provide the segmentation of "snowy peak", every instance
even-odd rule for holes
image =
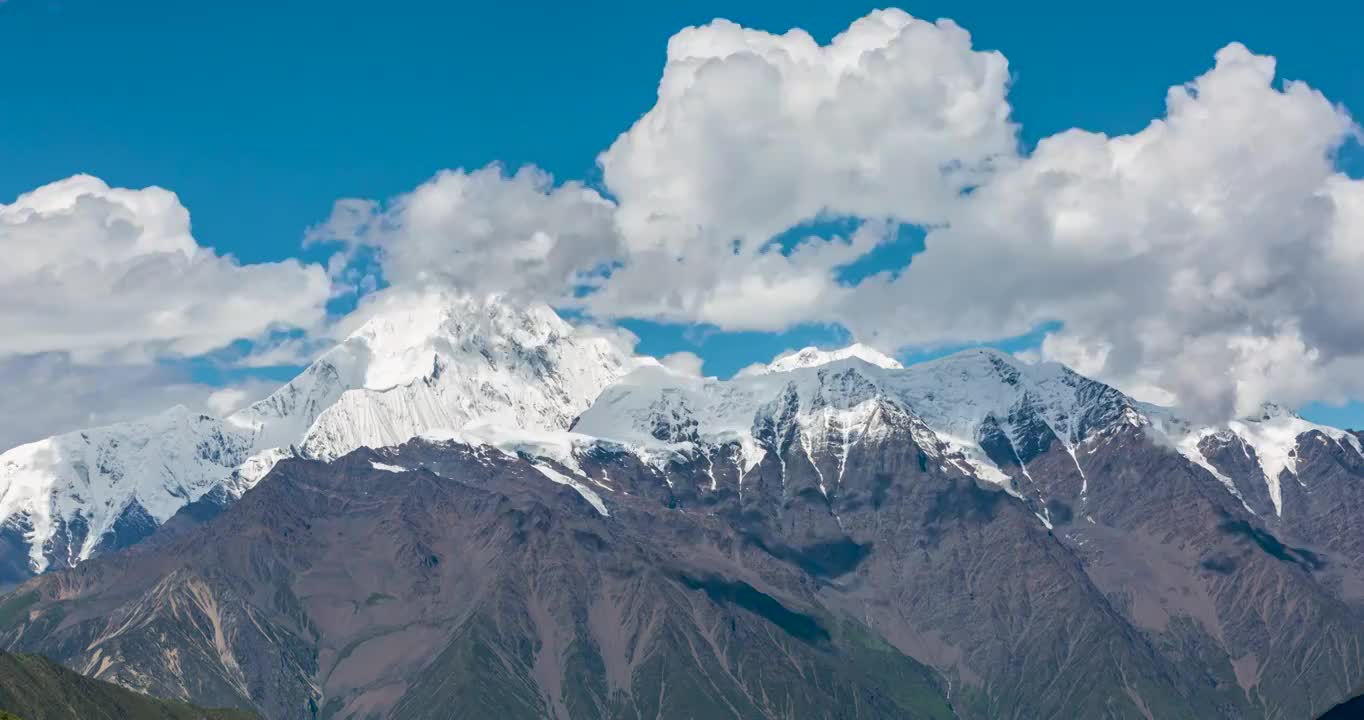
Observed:
[[[564,429],[606,386],[644,361],[635,358],[612,338],[573,328],[545,305],[518,306],[494,297],[477,298],[449,293],[436,292],[390,302],[339,345],[270,397],[230,417],[229,422],[257,433],[259,449],[296,445],[307,455],[331,459],[361,446],[378,447],[397,444],[422,434],[455,431],[474,420],[494,421],[512,427],[549,430]]]
[[[1277,404],[1266,402],[1258,413],[1219,424],[1206,425],[1194,423],[1182,418],[1178,409],[1146,407],[1145,412],[1183,455],[1209,471],[1237,495],[1245,495],[1236,486],[1233,477],[1242,475],[1230,460],[1259,469],[1273,513],[1282,516],[1284,503],[1282,483],[1285,474],[1296,478],[1299,446],[1305,437],[1316,436],[1337,445],[1355,455],[1364,457],[1364,448],[1356,435],[1347,431],[1314,423]],[[1242,457],[1228,456],[1218,451],[1229,446],[1236,448]]]
[[[746,449],[771,447],[772,438],[799,435],[808,443],[815,434],[835,432],[848,437],[859,417],[879,420],[901,412],[910,418],[901,426],[934,434],[919,444],[929,448],[940,442],[966,459],[983,478],[1006,484],[1011,480],[982,442],[1003,437],[1010,462],[1025,463],[1057,442],[1073,456],[1078,444],[1095,432],[1121,421],[1139,422],[1131,400],[1118,391],[1053,364],[1029,365],[994,350],[965,352],[905,368],[872,366],[857,356],[790,371],[737,377],[729,381],[687,379],[660,372],[638,372],[605,391],[595,404],[578,419],[576,431],[643,447],[667,448],[683,443],[721,444],[738,440]],[[875,428],[858,428],[856,432],[875,432]]]
[[[1030,364],[993,349],[974,349],[911,366],[901,372],[890,372],[886,385],[945,443],[960,450],[983,478],[1009,486],[1014,481],[1003,468],[1016,465],[1025,475],[1028,463],[1055,447],[1069,454],[1082,477],[1077,448],[1096,433],[1124,422],[1135,424],[1141,421],[1132,400],[1114,388],[1078,375],[1062,365],[1051,363]]]
[[[912,366],[896,378],[897,388],[919,415],[935,429],[965,440],[977,435],[988,418],[1013,433],[1035,430],[1026,426],[1041,423],[1071,448],[1096,430],[1105,427],[1134,412],[1135,402],[1112,387],[1084,377],[1057,363],[1026,363],[1005,353],[990,349],[977,349],[962,352]]]
[[[13,448],[0,456],[0,523],[26,530],[31,567],[44,570],[54,558],[70,564],[87,559],[106,534],[114,532],[120,519],[132,508],[158,524],[165,521],[181,507],[219,486],[233,495],[244,489],[232,485],[233,468],[245,461],[250,452],[250,438],[224,429],[219,420],[177,407],[147,419],[69,433]]]
[[[867,345],[857,343],[840,349],[822,350],[812,346],[782,354],[773,360],[764,370],[768,373],[777,373],[820,366],[850,358],[856,358],[881,368],[899,369],[903,367],[900,363],[889,356]]]
[[[270,396],[222,420],[178,409],[144,420],[54,437],[0,454],[0,532],[31,549],[30,568],[39,572],[55,561],[70,564],[86,558],[130,506],[157,525],[184,505],[218,486],[234,498],[264,476],[279,459],[297,454],[330,460],[360,447],[396,445],[423,434],[455,432],[472,422],[482,421],[531,430],[562,431],[608,385],[640,365],[658,364],[635,357],[613,337],[572,327],[545,305],[522,307],[494,297],[477,298],[434,291],[421,295],[391,296],[375,306],[365,324]]]
[[[553,347],[575,335],[575,329],[544,304],[524,306],[509,303],[496,296],[477,297],[447,292],[434,291],[390,302],[354,332],[333,352],[350,354],[360,362],[363,372],[357,384],[365,389],[386,390],[441,372],[440,361],[470,355],[480,355],[489,363],[509,363],[534,354],[537,349]]]

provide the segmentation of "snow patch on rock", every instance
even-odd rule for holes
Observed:
[[[859,439],[884,430],[875,424],[885,419],[872,409],[889,406],[901,409],[911,418],[910,427],[925,452],[943,454],[942,460],[1008,488],[1011,479],[990,458],[981,445],[982,429],[989,421],[1019,442],[1041,422],[1071,453],[1092,432],[1132,415],[1132,400],[1115,390],[1055,364],[1028,365],[1011,356],[992,350],[974,350],[907,367],[869,362],[855,351],[827,353],[843,358],[785,371],[746,375],[723,381],[712,378],[686,378],[644,367],[607,389],[578,420],[576,431],[637,447],[683,449],[699,444],[715,446],[738,442],[750,470],[766,451],[753,430],[788,395],[796,405],[795,420],[801,430],[802,443],[818,443],[836,436],[843,445],[832,450],[841,455]]]
[[[1276,515],[1282,515],[1283,506],[1282,481],[1284,475],[1297,476],[1297,451],[1303,435],[1316,432],[1356,454],[1364,455],[1359,439],[1347,431],[1311,422],[1280,406],[1271,403],[1265,405],[1259,414],[1214,425],[1202,425],[1183,419],[1176,408],[1147,407],[1146,412],[1186,458],[1208,470],[1239,497],[1232,483],[1203,454],[1199,444],[1204,438],[1220,433],[1231,433],[1240,438],[1256,455]]]

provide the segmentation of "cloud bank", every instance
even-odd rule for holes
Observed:
[[[1013,154],[1016,142],[1007,99],[1008,65],[1001,53],[974,50],[968,33],[948,20],[928,23],[897,10],[871,12],[823,47],[801,29],[778,36],[722,21],[681,31],[670,41],[656,104],[598,158],[606,188],[619,204],[616,220],[627,249],[627,261],[590,304],[603,315],[642,315],[667,320],[709,322],[728,329],[778,330],[798,322],[824,320],[829,307],[846,294],[833,272],[864,255],[891,235],[876,227],[836,242],[807,242],[788,254],[771,243],[773,237],[796,225],[825,216],[931,224],[947,221],[963,190],[985,180],[996,162]]]
[[[888,9],[871,13],[823,46],[800,29],[777,35],[722,21],[685,29],[671,39],[655,103],[599,154],[599,184],[556,181],[536,167],[445,171],[387,202],[345,198],[307,240],[339,247],[329,271],[295,262],[243,265],[194,242],[185,209],[164,189],[121,190],[84,176],[45,186],[0,209],[0,243],[16,260],[0,270],[0,354],[67,353],[70,357],[192,355],[288,328],[311,330],[262,347],[260,358],[316,346],[325,300],[341,284],[364,296],[380,286],[496,292],[581,311],[596,322],[635,318],[712,325],[725,330],[781,330],[801,323],[837,323],[884,351],[994,341],[1054,326],[1036,352],[1148,399],[1179,404],[1211,418],[1252,412],[1265,400],[1289,404],[1364,399],[1364,309],[1355,288],[1364,271],[1364,183],[1338,171],[1336,153],[1361,133],[1346,111],[1303,82],[1278,80],[1274,60],[1234,43],[1218,51],[1207,73],[1168,89],[1165,114],[1132,135],[1112,136],[1076,129],[1046,138],[1023,153],[1008,98],[1010,70],[1003,53],[976,48],[969,33],[949,20],[928,22]],[[839,272],[891,241],[904,224],[926,229],[925,247],[905,266],[850,282]],[[669,361],[679,372],[700,373],[700,358],[682,353]],[[212,401],[224,407],[241,399],[231,392]],[[838,234],[815,231],[837,219]]]
[[[606,318],[637,317],[742,330],[777,330],[807,322],[842,323],[859,340],[892,350],[987,342],[1050,327],[1038,354],[1103,378],[1145,399],[1179,404],[1210,417],[1252,413],[1264,402],[1341,401],[1364,396],[1364,307],[1353,288],[1364,269],[1364,186],[1336,170],[1336,152],[1360,132],[1346,111],[1303,82],[1277,80],[1274,60],[1234,43],[1217,52],[1209,72],[1168,90],[1165,115],[1135,134],[1113,137],[1077,129],[1043,139],[1031,153],[1020,152],[1007,98],[1009,69],[1001,53],[975,49],[967,32],[949,21],[925,22],[894,10],[871,13],[823,46],[798,29],[779,36],[720,21],[682,31],[671,40],[656,103],[599,156],[604,181],[598,195],[573,183],[554,189],[538,174],[534,201],[507,204],[534,215],[479,213],[480,235],[385,214],[396,230],[378,244],[386,253],[443,256],[478,279],[449,275],[456,284],[492,284],[540,291],[543,298]],[[839,280],[839,270],[878,249],[903,222],[928,228],[924,249],[906,266],[852,283]],[[438,178],[394,205],[424,201],[459,213],[465,191]],[[479,171],[489,208],[525,194],[525,179]],[[837,237],[789,238],[789,231],[831,218],[857,220],[856,231]],[[568,278],[581,278],[606,265],[587,292],[570,297]],[[592,201],[567,204],[547,202],[562,193]],[[529,229],[556,225],[572,231],[537,235]]]
[[[929,233],[926,248],[897,279],[875,278],[860,287],[840,316],[856,334],[893,346],[972,341],[1020,334],[1048,321],[1063,323],[1042,345],[1042,354],[1151,397],[1172,400],[1212,415],[1248,414],[1270,399],[1295,405],[1311,400],[1359,397],[1358,369],[1364,362],[1364,304],[1358,300],[1357,278],[1364,276],[1364,223],[1359,222],[1364,185],[1335,171],[1335,152],[1358,130],[1344,110],[1302,82],[1275,83],[1275,60],[1234,44],[1218,51],[1214,68],[1191,82],[1168,90],[1166,115],[1133,135],[1113,137],[1075,130],[1044,139],[1032,154],[1002,169],[961,204],[947,224]]]
[[[186,371],[167,368],[160,360],[202,355],[243,339],[259,338],[281,329],[313,330],[324,324],[331,284],[323,267],[292,261],[248,265],[199,245],[190,232],[189,214],[172,192],[154,187],[139,190],[112,188],[97,178],[81,175],[45,185],[0,206],[0,362],[8,402],[23,413],[8,413],[0,423],[0,448],[65,430],[145,415],[179,403],[202,410],[217,388],[194,382]],[[236,388],[238,400],[260,396],[263,384],[247,381]]]
[[[189,214],[173,193],[154,187],[138,190],[111,188],[97,178],[81,175],[45,185],[0,208],[0,246],[6,261],[0,264],[0,354],[68,352],[83,360],[107,354],[142,357],[160,354],[196,355],[222,347],[237,339],[257,337],[279,327],[313,328],[323,320],[331,286],[323,269],[294,261],[246,265],[197,244],[190,232]]]

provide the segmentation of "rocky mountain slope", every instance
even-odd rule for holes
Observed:
[[[578,718],[621,717],[1302,718],[1324,711],[1364,681],[1359,525],[1341,513],[1328,523],[1308,522],[1328,502],[1351,502],[1364,479],[1357,445],[1338,431],[1310,430],[1294,438],[1279,478],[1283,504],[1256,504],[1250,490],[1269,496],[1267,433],[1245,428],[1238,458],[1201,439],[1239,428],[1202,430],[1056,365],[1027,365],[998,352],[974,351],[903,369],[849,357],[718,382],[642,367],[605,390],[567,432],[477,422],[380,451],[362,449],[331,459],[287,459],[215,519],[176,518],[146,543],[29,581],[3,603],[0,644],[45,653],[84,673],[157,694],[254,709],[269,718],[486,716]]]
[[[91,556],[141,540],[186,504],[206,497],[229,501],[254,485],[279,458],[291,455],[332,458],[359,447],[399,443],[426,431],[458,429],[473,420],[493,420],[531,429],[563,429],[605,386],[640,363],[607,338],[576,330],[544,306],[522,308],[493,300],[435,294],[377,315],[271,396],[221,420],[177,408],[150,419],[65,434],[0,453],[0,588],[51,567],[68,567]]]
[[[290,459],[220,516],[181,538],[153,540],[26,584],[27,609],[3,631],[14,646],[41,648],[92,675],[150,691],[260,709],[268,717],[575,717],[773,717],[952,718],[935,675],[846,616],[823,608],[805,574],[739,543],[725,525],[707,514],[678,513],[650,499],[622,495],[606,517],[571,489],[547,480],[539,464],[484,447],[415,441],[395,451],[360,450],[331,463]]]
[[[648,372],[637,373],[607,390],[576,424],[576,431],[616,439],[642,449],[653,466],[699,467],[709,474],[733,457],[743,493],[755,468],[775,457],[782,497],[801,496],[815,506],[791,527],[809,537],[852,528],[849,511],[865,500],[848,483],[852,457],[899,435],[918,447],[920,465],[974,477],[1025,507],[1080,566],[1088,583],[1175,675],[1199,677],[1209,702],[1228,716],[1299,717],[1320,709],[1318,697],[1339,695],[1358,672],[1357,631],[1360,523],[1348,515],[1364,480],[1356,437],[1283,415],[1196,431],[1167,410],[1143,406],[1111,388],[1054,365],[1027,365],[994,351],[972,351],[902,370],[880,368],[854,359],[785,374],[752,376],[729,382],[690,380]],[[1261,471],[1257,457],[1278,468],[1290,499],[1279,513],[1245,503],[1238,485],[1268,496],[1273,476]],[[1239,456],[1251,461],[1236,472],[1212,445],[1187,442],[1187,435],[1248,437]],[[1004,678],[1018,662],[1014,656],[973,673]],[[1301,435],[1276,433],[1255,424],[1306,428]],[[1017,538],[998,551],[1016,563]],[[777,503],[766,514],[784,517],[785,505]],[[1273,465],[1276,452],[1288,458],[1292,466]],[[1008,628],[997,628],[994,637],[1008,637]],[[877,479],[889,483],[904,470]],[[1330,656],[1337,669],[1318,663]]]
[[[259,716],[247,711],[230,709],[218,710],[204,710],[181,702],[161,700],[132,692],[118,686],[88,678],[42,657],[0,652],[0,719],[15,718],[22,720],[252,720]]]

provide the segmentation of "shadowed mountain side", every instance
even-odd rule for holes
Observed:
[[[1364,695],[1360,695],[1352,698],[1337,705],[1319,717],[1318,720],[1359,720],[1364,717]]]
[[[484,448],[413,443],[381,462],[434,467],[405,473],[374,468],[379,455],[362,449],[336,462],[286,461],[261,485],[205,524],[28,583],[16,594],[26,605],[10,612],[2,631],[9,646],[45,648],[72,667],[131,687],[260,710],[266,717],[542,717],[953,718],[930,670],[818,604],[801,572],[747,549],[714,517],[679,513],[641,498],[604,517],[572,490],[552,483],[530,464]],[[752,553],[767,567],[745,566]]]
[[[251,712],[240,710],[204,710],[181,702],[158,699],[136,693],[115,685],[87,678],[40,656],[0,652],[0,719],[45,720],[252,720],[259,717]]]

